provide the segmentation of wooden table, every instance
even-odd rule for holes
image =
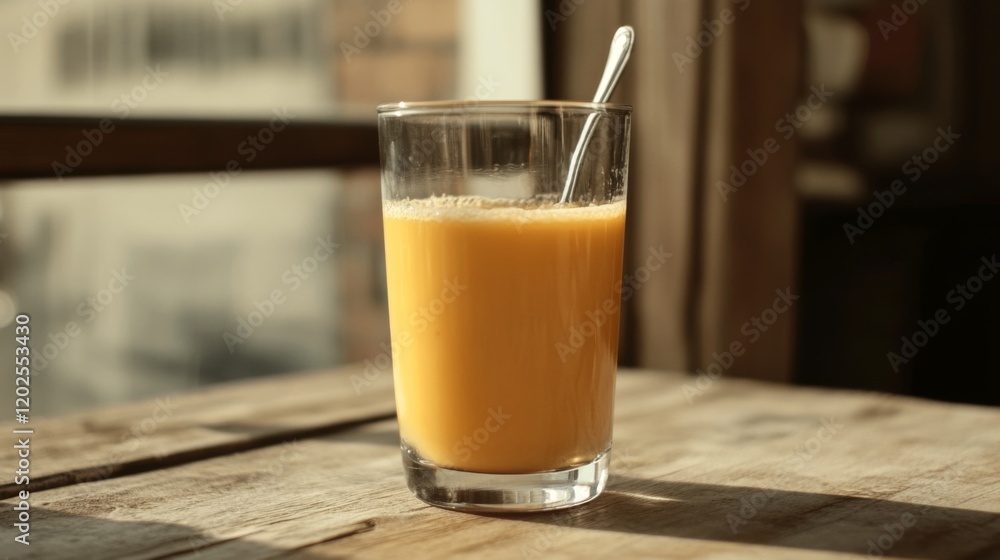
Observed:
[[[10,475],[3,476],[0,557],[51,559],[128,558],[447,558],[842,558],[860,555],[911,558],[1000,558],[1000,410],[874,394],[800,388],[721,378],[697,388],[692,377],[659,372],[622,371],[619,376],[612,474],[606,493],[592,503],[562,512],[510,516],[458,514],[424,505],[411,496],[403,483],[389,373],[367,381],[358,367],[210,387],[202,391],[80,415],[30,422],[30,546],[14,543],[15,486]],[[17,461],[12,444],[0,451],[0,466],[12,470]]]

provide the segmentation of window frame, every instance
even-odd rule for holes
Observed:
[[[251,160],[239,151],[241,145],[271,125],[271,119],[133,118],[122,120],[99,116],[0,116],[0,179],[67,179],[80,176],[205,172],[225,170],[233,161],[243,170],[284,169],[335,167],[342,168],[377,165],[379,161],[377,127],[373,114],[372,120],[351,122],[297,119],[287,123]],[[68,152],[78,147],[89,152],[73,167],[67,165]]]

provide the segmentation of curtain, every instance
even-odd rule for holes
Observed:
[[[792,381],[798,294],[796,283],[799,209],[793,180],[796,154],[795,120],[781,123],[798,105],[802,91],[803,40],[801,0],[603,0],[578,3],[571,1],[545,3],[549,41],[549,93],[557,99],[590,99],[600,76],[610,39],[618,25],[629,24],[636,28],[637,41],[622,83],[612,100],[634,106],[630,175],[628,249],[625,277],[622,353],[624,363],[644,367],[716,373],[781,381]]]

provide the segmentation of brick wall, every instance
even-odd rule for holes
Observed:
[[[458,9],[457,0],[427,0],[393,3],[386,0],[335,0],[330,4],[329,21],[332,37],[330,62],[333,66],[334,89],[338,102],[374,113],[375,105],[386,102],[452,99],[456,95]],[[343,247],[338,264],[338,286],[345,320],[339,339],[344,361],[358,361],[382,353],[389,339],[388,314],[386,301],[379,177],[377,168],[367,168],[346,172],[334,222]]]
[[[383,102],[449,99],[455,96],[457,53],[458,11],[457,0],[422,0],[418,2],[379,0],[339,0],[332,3],[331,18],[335,52],[331,59],[337,97],[341,102],[353,105],[372,106]],[[394,15],[389,10],[390,6],[396,10]],[[379,20],[388,22],[383,26]]]
[[[344,361],[351,362],[373,356],[383,351],[381,344],[389,341],[388,313],[386,301],[379,176],[377,169],[368,168],[349,172],[344,175],[343,188],[334,221],[337,229],[336,238],[341,240],[342,248],[337,265],[339,296],[343,319],[339,343]]]

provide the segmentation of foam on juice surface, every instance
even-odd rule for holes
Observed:
[[[541,221],[585,219],[590,220],[624,215],[626,206],[624,198],[603,205],[572,205],[560,204],[553,200],[540,199],[536,200],[502,199],[468,195],[458,196],[445,195],[421,199],[414,199],[399,201],[384,201],[383,206],[383,216],[398,219],[434,220]]]

